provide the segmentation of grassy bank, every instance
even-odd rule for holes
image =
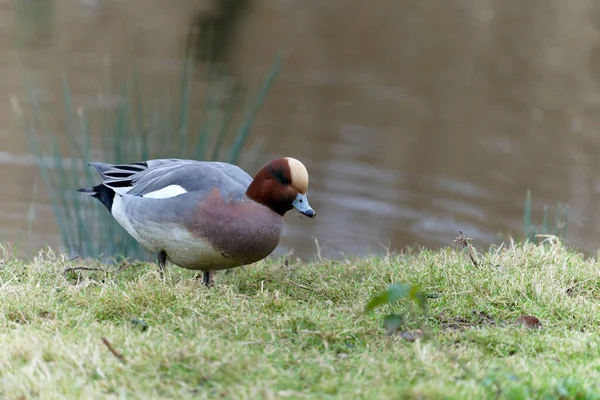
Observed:
[[[466,252],[451,248],[337,262],[325,260],[307,263],[274,260],[216,275],[216,286],[207,290],[190,272],[170,266],[166,283],[159,280],[153,264],[122,265],[119,270],[64,270],[68,268],[106,268],[101,265],[68,260],[47,252],[28,264],[5,255],[0,273],[0,389],[2,398],[93,398],[222,397],[243,399],[270,398],[506,398],[597,398],[600,394],[599,322],[600,272],[597,263],[556,243],[544,246],[520,245],[476,255],[479,267],[475,267]],[[382,320],[387,313],[409,311],[409,303],[377,308],[374,313],[362,313],[370,298],[394,282],[418,284],[428,296],[428,313],[424,325],[415,318],[394,335],[386,335]],[[531,329],[513,323],[521,315],[534,315],[541,321],[542,329]],[[422,331],[430,331],[433,339],[421,338]]]

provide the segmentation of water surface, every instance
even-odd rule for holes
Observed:
[[[541,219],[542,205],[570,204],[568,241],[586,251],[595,251],[600,237],[598,172],[600,100],[600,12],[594,1],[439,0],[426,2],[402,0],[348,1],[249,0],[235,22],[219,61],[250,91],[256,91],[279,49],[285,52],[284,66],[252,130],[252,144],[264,146],[257,160],[245,160],[249,173],[274,157],[289,155],[303,160],[311,173],[309,200],[319,215],[314,221],[289,215],[279,253],[291,251],[302,257],[313,257],[316,237],[324,255],[331,257],[399,249],[409,245],[441,246],[450,244],[460,228],[483,246],[510,234],[521,235],[525,191],[532,189],[536,219]],[[179,74],[193,15],[220,18],[217,1],[107,0],[88,1],[48,0],[38,13],[30,9],[36,0],[4,1],[0,2],[0,91],[6,98],[0,105],[0,181],[5,189],[0,202],[1,239],[16,242],[20,253],[31,254],[45,244],[58,245],[59,239],[50,204],[25,137],[7,99],[12,94],[27,106],[25,81],[35,81],[38,98],[51,113],[51,121],[66,148],[61,87],[62,73],[67,72],[77,105],[88,108],[109,107],[119,100],[116,93],[99,94],[103,80],[124,78],[135,64],[140,69],[146,90],[159,100],[166,100]]]

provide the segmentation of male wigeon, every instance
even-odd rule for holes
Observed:
[[[317,214],[310,206],[306,196],[309,178],[305,166],[295,158],[286,157],[271,161],[259,170],[254,179],[239,167],[223,162],[207,162],[177,159],[159,159],[116,165],[98,162],[90,163],[102,177],[102,183],[96,186],[78,190],[100,200],[122,227],[143,246],[157,254],[159,271],[162,276],[167,259],[180,267],[203,271],[203,283],[209,284],[211,270],[227,269],[249,264],[267,257],[278,245],[282,231],[284,214],[293,208],[312,219]]]

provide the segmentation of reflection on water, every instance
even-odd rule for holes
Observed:
[[[245,164],[251,173],[268,160],[285,154],[304,160],[311,174],[310,200],[318,215],[315,220],[301,219],[289,213],[279,253],[293,249],[298,256],[312,257],[317,237],[324,256],[385,251],[383,247],[401,248],[408,245],[448,246],[460,228],[481,246],[510,234],[522,234],[524,198],[528,187],[532,190],[535,211],[559,202],[570,204],[568,241],[585,250],[596,251],[600,237],[599,205],[600,103],[600,31],[598,5],[593,1],[440,0],[424,2],[381,0],[375,8],[369,0],[346,1],[247,0],[248,5],[224,40],[231,45],[223,59],[227,71],[250,91],[256,89],[279,48],[286,52],[284,67],[253,129],[253,138],[266,146],[258,161]],[[26,105],[23,75],[34,77],[45,106],[56,110],[51,121],[60,133],[63,113],[60,86],[61,74],[67,70],[78,106],[111,108],[119,101],[118,94],[101,91],[103,79],[124,77],[135,63],[155,101],[169,100],[168,88],[176,84],[194,16],[213,15],[215,28],[225,3],[194,0],[179,0],[176,6],[161,0],[98,0],[91,2],[52,0],[47,22],[36,26],[30,9],[16,7],[34,1],[0,1],[0,14],[0,62],[0,92],[15,95]],[[0,180],[7,188],[0,203],[1,240],[18,240],[22,252],[33,251],[45,243],[59,243],[51,209],[28,147],[7,100],[0,103]],[[34,199],[34,185],[40,186]]]

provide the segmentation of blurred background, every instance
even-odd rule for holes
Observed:
[[[0,0],[0,174],[0,240],[11,242],[23,257],[47,244],[78,253],[76,242],[89,241],[87,254],[108,253],[100,230],[86,230],[94,218],[107,219],[108,213],[93,199],[72,200],[68,192],[97,178],[84,168],[86,159],[135,162],[141,155],[233,160],[252,174],[263,164],[278,156],[292,156],[304,161],[310,173],[309,198],[318,218],[301,220],[289,212],[279,254],[290,252],[305,259],[313,257],[317,238],[323,256],[335,258],[396,250],[412,245],[449,246],[460,228],[480,246],[530,234],[533,225],[565,235],[568,243],[595,253],[600,236],[599,212],[600,94],[600,2],[583,0],[241,0]],[[61,207],[81,207],[84,213],[61,211]],[[231,131],[221,143],[219,136],[225,130]],[[120,252],[118,241],[110,252]],[[238,156],[231,153],[244,144]]]

